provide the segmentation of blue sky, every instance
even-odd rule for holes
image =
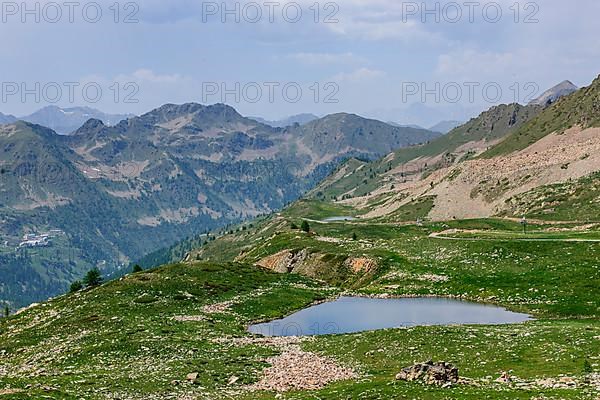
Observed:
[[[466,2],[402,2],[398,0],[349,0],[336,2],[305,0],[277,2],[225,2],[231,13],[222,17],[224,3],[183,0],[143,0],[119,3],[118,17],[110,1],[93,3],[85,1],[69,10],[61,1],[55,2],[29,2],[30,13],[3,4],[0,27],[3,40],[1,113],[23,115],[52,102],[60,106],[88,105],[109,112],[140,114],[165,103],[193,102],[214,103],[224,100],[242,113],[274,119],[308,111],[320,115],[343,111],[401,123],[430,126],[443,119],[466,119],[499,102],[523,101],[567,78],[579,86],[588,85],[600,72],[600,46],[596,19],[600,12],[600,3],[595,0],[530,2],[513,0],[485,1],[468,6]],[[84,96],[82,87],[102,88],[102,96]],[[78,83],[72,100],[68,95],[70,81]],[[96,9],[103,11],[99,21],[93,24]],[[23,87],[31,92],[23,98]],[[299,5],[303,15],[295,14]],[[63,93],[54,92],[58,85]]]

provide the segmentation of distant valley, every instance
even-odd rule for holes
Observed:
[[[131,117],[111,126],[98,119],[90,119],[70,135],[59,135],[44,126],[18,121],[0,127],[1,215],[0,268],[9,272],[0,290],[4,299],[22,305],[65,291],[67,283],[80,275],[95,265],[110,274],[145,256],[152,265],[171,259],[161,250],[186,238],[198,237],[194,241],[174,247],[174,258],[182,257],[188,249],[210,239],[199,235],[278,210],[310,191],[309,197],[349,206],[367,218],[391,218],[400,222],[429,218],[437,219],[485,217],[502,213],[513,215],[528,212],[521,203],[535,195],[535,187],[559,182],[562,175],[578,180],[595,165],[593,155],[584,149],[587,131],[581,133],[581,148],[556,166],[555,178],[536,178],[544,167],[526,159],[507,160],[500,170],[479,160],[487,154],[493,155],[513,136],[516,144],[543,122],[542,128],[561,119],[553,110],[574,99],[596,89],[597,83],[573,95],[569,84],[561,83],[528,105],[513,104],[496,106],[446,134],[367,119],[351,114],[340,113],[279,128],[243,116],[227,105],[168,104],[139,117]],[[439,131],[458,123],[450,121],[438,124]],[[527,166],[510,172],[517,162]]]
[[[305,124],[282,128],[275,128],[244,117],[227,105],[204,106],[197,104],[173,105],[169,104],[141,116],[124,120],[111,127],[97,119],[91,119],[70,135],[60,135],[43,126],[20,121],[0,127],[0,212],[2,216],[0,252],[0,272],[7,277],[0,285],[1,297],[17,306],[40,300],[64,291],[68,283],[95,265],[108,274],[149,253],[185,238],[276,210],[297,199],[330,173],[341,161],[353,157],[371,161],[399,148],[427,142],[436,138],[441,134],[425,130],[396,127],[350,114],[334,114]],[[25,234],[36,238],[50,231],[62,232],[27,246]]]

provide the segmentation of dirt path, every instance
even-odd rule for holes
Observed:
[[[564,239],[558,238],[492,238],[494,237],[486,238],[466,238],[447,236],[443,236],[446,235],[460,233],[479,233],[475,231],[473,231],[446,230],[448,231],[436,232],[429,235],[430,238],[443,240],[464,241],[504,241],[502,242],[511,241],[536,242],[579,242],[600,243],[600,239],[588,239],[568,238]]]

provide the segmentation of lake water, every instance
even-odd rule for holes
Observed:
[[[321,221],[324,222],[341,222],[352,221],[356,220],[356,218],[347,216],[339,216],[335,217],[330,217],[323,220]]]
[[[267,323],[253,325],[249,327],[249,332],[265,336],[308,336],[351,333],[391,328],[438,325],[474,325],[483,324],[488,325],[521,323],[532,319],[529,315],[511,312],[500,307],[442,298],[373,299],[358,297],[343,297],[338,300],[310,307],[285,318]]]

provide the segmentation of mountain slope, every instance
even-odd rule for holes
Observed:
[[[596,127],[600,126],[600,76],[594,80],[590,86],[581,89],[571,95],[559,99],[548,108],[538,117],[514,132],[501,143],[485,154],[486,158],[498,155],[507,154],[513,151],[522,150],[550,133],[562,132],[574,126],[585,128]]]
[[[356,152],[373,157],[377,154],[386,154],[396,149],[428,141],[440,136],[442,134],[420,129],[391,126],[376,120],[365,119],[353,114],[340,113],[327,116],[323,118],[309,123],[301,127],[292,130],[299,133],[305,146],[311,147],[322,156],[331,151],[338,152],[351,148]]]
[[[325,199],[336,198],[339,204],[355,207],[364,218],[381,218],[404,221],[426,218],[440,220],[489,217],[495,215],[508,215],[535,210],[537,216],[544,209],[550,219],[560,208],[553,194],[552,185],[584,179],[600,170],[600,130],[600,77],[589,86],[559,100],[545,109],[535,105],[527,106],[512,105],[496,107],[447,135],[427,145],[415,148],[402,149],[375,163],[355,165],[354,169],[346,166],[313,192],[315,197]],[[578,214],[585,215],[586,206]]]
[[[313,192],[328,198],[350,196],[362,196],[377,188],[395,180],[399,177],[403,181],[413,179],[426,171],[431,171],[474,156],[485,150],[499,141],[509,132],[532,118],[543,109],[538,106],[524,106],[517,104],[496,106],[447,134],[439,137],[423,145],[399,149],[380,160],[370,164],[353,162],[352,166],[343,166],[344,173],[327,179]]]
[[[0,215],[5,223],[0,226],[2,269],[9,275],[19,264],[21,272],[1,284],[0,299],[23,305],[64,291],[68,283],[93,266],[98,266],[106,273],[112,273],[147,254],[182,240],[237,221],[271,212],[297,199],[331,172],[338,163],[353,155],[376,159],[397,145],[418,143],[436,134],[426,131],[402,130],[374,121],[354,117],[351,124],[335,119],[335,123],[324,120],[318,126],[327,134],[297,126],[285,129],[273,128],[244,117],[226,105],[169,104],[145,114],[108,126],[98,119],[90,119],[72,135],[64,136],[38,125],[22,122],[0,128],[0,165],[4,178],[0,184]],[[359,132],[367,132],[378,137],[378,143],[365,141]],[[339,146],[329,146],[329,133],[339,141]]]

